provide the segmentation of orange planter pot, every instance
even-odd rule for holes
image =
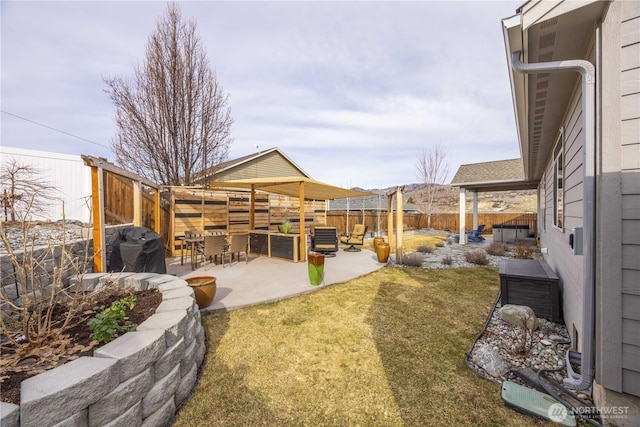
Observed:
[[[185,279],[194,291],[195,298],[199,308],[203,308],[207,307],[212,303],[216,293],[217,288],[216,283],[216,278],[213,276],[198,276],[196,277],[192,277]]]
[[[376,251],[378,262],[382,263],[386,263],[388,260],[390,253],[390,245],[387,243],[382,242],[382,243],[377,244]]]
[[[373,239],[373,243],[374,251],[375,251],[379,243],[384,243],[384,238],[382,237],[376,237]]]

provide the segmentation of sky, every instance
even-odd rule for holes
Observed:
[[[500,19],[512,16],[525,1],[499,1],[325,2],[293,2],[197,1],[179,2],[183,20],[194,20],[210,62],[229,99],[233,123],[229,160],[277,146],[310,177],[337,186],[376,189],[419,182],[416,160],[421,153],[438,145],[446,147],[450,182],[459,165],[520,157]],[[135,66],[144,62],[146,41],[167,9],[167,2],[143,1],[1,1],[1,88],[0,143],[4,146],[71,154],[87,154],[115,161],[109,145],[116,132],[113,107],[103,78],[117,76],[132,77]]]

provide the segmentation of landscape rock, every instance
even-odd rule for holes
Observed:
[[[500,377],[506,374],[511,369],[503,357],[499,353],[499,352],[487,344],[482,343],[477,346],[474,356],[474,362],[492,376],[495,377]]]
[[[500,308],[499,313],[500,318],[511,325],[518,327],[525,327],[530,330],[536,330],[538,327],[538,323],[537,318],[533,310],[529,307],[520,305],[508,304]]]

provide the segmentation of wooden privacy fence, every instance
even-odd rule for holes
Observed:
[[[491,233],[493,224],[507,224],[528,225],[533,234],[537,229],[537,213],[478,213],[478,224],[486,226],[485,233]],[[364,223],[368,228],[368,233],[379,231],[387,233],[387,212],[357,211],[349,211],[349,226],[351,230],[356,223]],[[457,233],[459,229],[459,213],[436,213],[431,215],[431,229],[449,231]],[[344,233],[347,229],[347,211],[327,211],[327,226],[336,227],[339,233]],[[426,228],[427,218],[426,214],[404,213],[403,218],[404,230],[414,230]],[[472,229],[473,219],[473,213],[467,213],[465,221],[468,230]]]
[[[191,188],[172,187],[171,191],[170,238],[172,256],[178,256],[182,242],[179,238],[185,235],[185,231],[205,234],[209,232],[241,233],[250,231],[250,219],[252,204],[250,192],[236,191],[213,191]],[[262,193],[257,193],[253,203],[254,215],[254,230],[278,231],[278,227],[284,220],[288,219],[292,226],[292,233],[300,233],[300,212],[298,199],[286,196]],[[304,201],[305,221],[305,231],[309,233],[309,227],[314,224],[324,224],[326,220],[325,202],[315,201]]]

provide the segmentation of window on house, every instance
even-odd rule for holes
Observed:
[[[564,165],[563,147],[562,138],[562,131],[554,149],[554,161],[553,165],[554,175],[554,225],[559,228],[563,229],[563,206],[564,196],[563,192],[564,180],[563,181]]]
[[[547,177],[546,173],[544,173],[541,180],[541,184],[538,190],[538,202],[539,210],[538,217],[540,222],[541,220],[540,226],[542,230],[546,230],[546,208],[547,200],[546,202],[547,193],[546,189],[547,183],[546,184]]]

